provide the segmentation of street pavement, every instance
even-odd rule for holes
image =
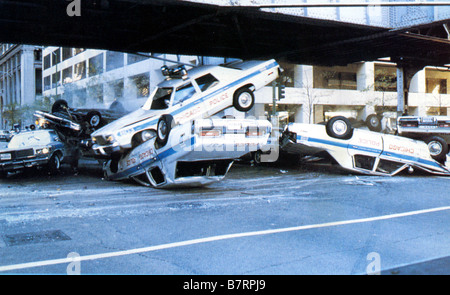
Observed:
[[[248,163],[235,163],[224,180],[204,188],[162,190],[144,187],[132,182],[112,182],[104,179],[100,166],[94,161],[82,161],[79,173],[74,174],[67,166],[60,175],[51,176],[42,171],[13,175],[0,181],[0,274],[155,274],[178,275],[284,275],[325,274],[450,274],[450,178],[423,174],[404,174],[393,177],[363,176],[351,174],[326,164],[300,166],[287,163],[255,166]]]

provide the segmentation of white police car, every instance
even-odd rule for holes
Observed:
[[[408,138],[359,129],[353,129],[347,118],[339,116],[330,119],[326,125],[312,124],[290,123],[286,128],[282,136],[281,145],[286,152],[312,155],[327,152],[341,166],[346,169],[357,173],[375,175],[388,175],[392,176],[406,169],[412,171],[416,168],[433,174],[450,176],[450,156],[441,162],[436,161],[431,155],[427,146],[423,141],[415,140]]]
[[[157,135],[158,145],[165,145],[169,133],[173,126],[201,118],[207,118],[233,105],[238,111],[247,112],[253,107],[255,100],[253,92],[273,81],[278,77],[280,68],[275,60],[268,61],[241,61],[215,66],[208,66],[198,67],[188,71],[181,67],[173,69],[163,68],[163,72],[167,77],[166,81],[161,82],[141,108],[113,122],[94,132],[91,136],[94,143],[93,148],[97,155],[108,156],[112,154],[123,153]]]
[[[117,159],[113,158],[107,161],[104,166],[104,174],[107,179],[118,181],[128,179],[132,179],[143,185],[157,188],[179,186],[203,186],[223,179],[232,165],[233,161],[250,152],[256,151],[266,144],[271,133],[272,126],[270,122],[266,120],[234,119],[201,119],[176,126],[171,132],[167,143],[164,147],[160,147],[155,138],[150,139]]]

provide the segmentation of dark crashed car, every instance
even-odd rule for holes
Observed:
[[[43,111],[35,111],[34,115],[37,119],[36,124],[42,128],[55,130],[66,145],[67,148],[71,150],[70,154],[75,158],[82,155],[75,155],[80,152],[84,156],[92,157],[96,155],[91,148],[91,141],[90,134],[96,130],[123,116],[127,113],[121,104],[115,100],[108,109],[86,109],[70,108],[65,100],[58,100],[53,104],[51,113]]]
[[[126,114],[125,110],[121,104],[116,101],[112,103],[109,109],[94,109],[74,108],[70,108],[65,100],[57,100],[52,107],[51,113],[40,111],[35,111],[35,116],[38,118],[37,123],[41,127],[54,129],[62,133],[66,136],[75,136],[81,138],[89,138],[91,133],[97,129],[102,127]]]
[[[9,142],[6,148],[0,149],[0,177],[6,177],[7,173],[34,167],[45,168],[50,172],[54,174],[60,170],[61,164],[65,157],[65,147],[54,130],[34,130],[32,131],[25,131],[14,135]]]

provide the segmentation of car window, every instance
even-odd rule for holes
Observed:
[[[9,148],[15,148],[30,147],[36,145],[44,145],[49,143],[51,139],[50,140],[50,136],[48,132],[28,132],[26,133],[21,133],[14,136],[11,140],[8,145]]]
[[[201,77],[200,77],[195,80],[199,87],[202,92],[207,90],[213,87],[219,83],[219,82],[212,74],[208,74]]]
[[[170,102],[170,98],[173,91],[173,88],[158,88],[156,91],[155,95],[153,96],[152,103],[150,109],[157,110],[164,109],[168,108]]]
[[[196,92],[196,91],[192,83],[188,83],[188,84],[181,86],[178,88],[177,88],[175,93],[174,96],[172,105],[175,105],[180,103],[192,97]]]
[[[354,164],[355,168],[359,168],[367,170],[372,170],[375,163],[375,157],[368,156],[362,155],[354,155]]]
[[[376,170],[378,172],[390,174],[394,173],[397,170],[401,168],[405,164],[386,160],[382,160],[384,159],[380,160],[378,166]]]

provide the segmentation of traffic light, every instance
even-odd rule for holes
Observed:
[[[278,83],[278,100],[284,99],[286,97],[285,94],[285,90],[286,86],[285,85],[280,83],[279,85]]]

